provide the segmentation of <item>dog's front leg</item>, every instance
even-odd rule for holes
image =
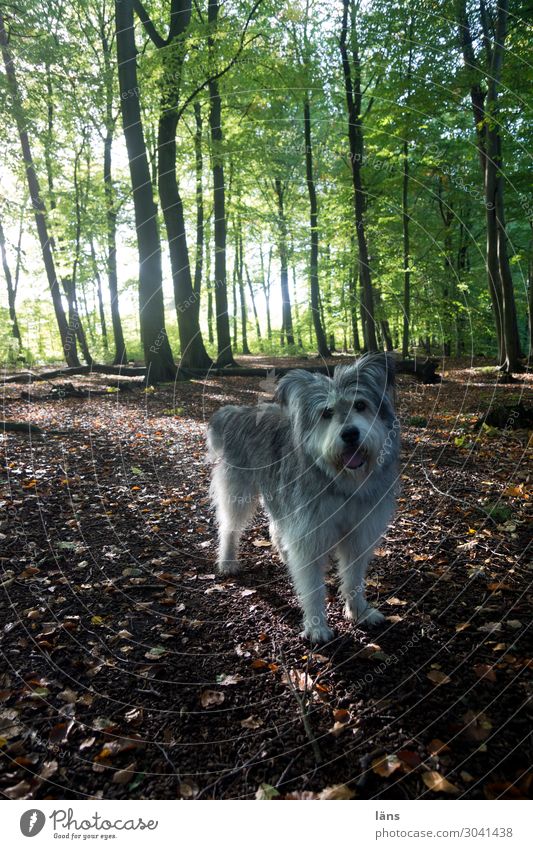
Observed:
[[[354,541],[348,538],[340,543],[337,548],[339,577],[341,581],[341,594],[345,601],[345,615],[347,619],[352,620],[363,627],[377,625],[383,622],[385,618],[383,614],[369,605],[366,596],[366,574],[369,562],[373,553],[372,548],[362,552],[354,545]]]
[[[314,644],[322,644],[331,640],[334,634],[327,624],[325,605],[326,594],[324,582],[324,576],[327,564],[327,557],[318,558],[312,552],[289,546],[287,553],[290,574],[304,614],[302,637],[307,639]]]

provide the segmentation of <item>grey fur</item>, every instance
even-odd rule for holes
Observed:
[[[331,557],[336,561],[347,618],[371,625],[383,621],[383,615],[366,603],[365,577],[369,561],[394,512],[399,452],[399,427],[394,410],[394,381],[393,360],[383,354],[367,354],[348,366],[337,367],[333,378],[300,370],[291,371],[279,381],[274,404],[263,404],[258,407],[226,406],[217,411],[210,420],[208,431],[209,458],[214,462],[211,491],[219,526],[219,572],[229,575],[238,571],[238,547],[241,534],[261,502],[270,518],[271,538],[288,566],[304,615],[304,636],[314,643],[328,641],[333,635],[326,622],[324,575]],[[346,446],[347,428],[356,442]],[[324,418],[326,408],[333,413]]]

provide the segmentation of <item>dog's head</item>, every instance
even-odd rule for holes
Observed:
[[[316,463],[333,478],[340,474],[359,482],[378,466],[388,465],[397,459],[399,440],[399,427],[394,408],[394,364],[392,358],[384,354],[366,354],[350,365],[336,367],[333,378],[300,370],[291,371],[278,382],[276,400],[291,418],[296,446],[309,454]]]

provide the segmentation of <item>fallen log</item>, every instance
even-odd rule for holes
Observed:
[[[282,376],[298,368],[303,368],[298,366],[284,367],[274,366],[270,368],[266,367],[232,367],[218,368],[214,367],[208,370],[188,368],[179,368],[178,373],[188,378],[199,379],[213,377],[257,377],[264,378],[271,375],[274,379]],[[395,362],[396,373],[412,375],[425,384],[436,384],[442,381],[442,376],[435,371],[439,363],[435,360],[425,359],[427,360],[404,360]],[[330,375],[334,373],[335,365],[330,366],[306,366],[305,370],[314,373]]]
[[[41,436],[44,435],[44,431],[39,426],[29,422],[11,421],[0,421],[0,432],[11,432],[22,433],[26,435],[32,434]]]
[[[47,381],[60,377],[68,377],[94,374],[113,375],[126,378],[131,377],[146,377],[146,367],[128,367],[94,364],[90,366],[83,366],[71,368],[58,369],[40,373],[26,372],[4,377],[4,383],[30,383],[42,381]],[[274,372],[274,377],[280,377],[298,367],[294,366],[286,367],[242,367],[238,366],[221,368],[215,367],[208,369],[182,368],[178,366],[176,379],[190,378],[195,379],[224,376],[233,377],[258,377],[263,378]],[[434,384],[442,382],[442,377],[436,371],[438,360],[428,359],[397,360],[395,364],[397,374],[409,374],[426,384]],[[306,370],[314,373],[333,374],[335,366],[311,366],[306,366]]]
[[[57,369],[39,373],[29,371],[6,376],[4,376],[3,383],[31,383],[51,380],[57,378],[95,374],[114,375],[122,377],[146,377],[146,367],[129,367],[95,364],[89,366],[85,366]]]

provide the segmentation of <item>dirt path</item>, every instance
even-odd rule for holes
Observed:
[[[533,642],[531,637],[532,567],[525,552],[532,495],[527,470],[528,434],[524,431],[471,430],[476,417],[496,401],[531,400],[531,383],[497,387],[491,373],[465,368],[446,369],[443,385],[427,387],[401,377],[399,394],[403,433],[402,493],[397,518],[373,560],[369,595],[388,615],[386,626],[369,635],[346,624],[332,583],[329,615],[339,637],[328,647],[314,652],[297,637],[300,613],[282,565],[271,550],[265,518],[260,515],[243,542],[243,574],[225,581],[214,575],[215,531],[207,494],[209,471],[204,462],[205,419],[224,402],[257,403],[260,380],[229,378],[99,396],[85,400],[45,400],[50,386],[35,385],[31,403],[20,400],[20,386],[5,387],[2,418],[31,420],[44,428],[69,429],[69,434],[36,439],[9,434],[0,445],[1,641],[0,716],[1,792],[10,798],[232,798],[262,795],[305,798],[341,783],[340,794],[379,798],[421,797],[428,795],[523,798],[531,795]],[[102,377],[75,385],[105,387]]]

